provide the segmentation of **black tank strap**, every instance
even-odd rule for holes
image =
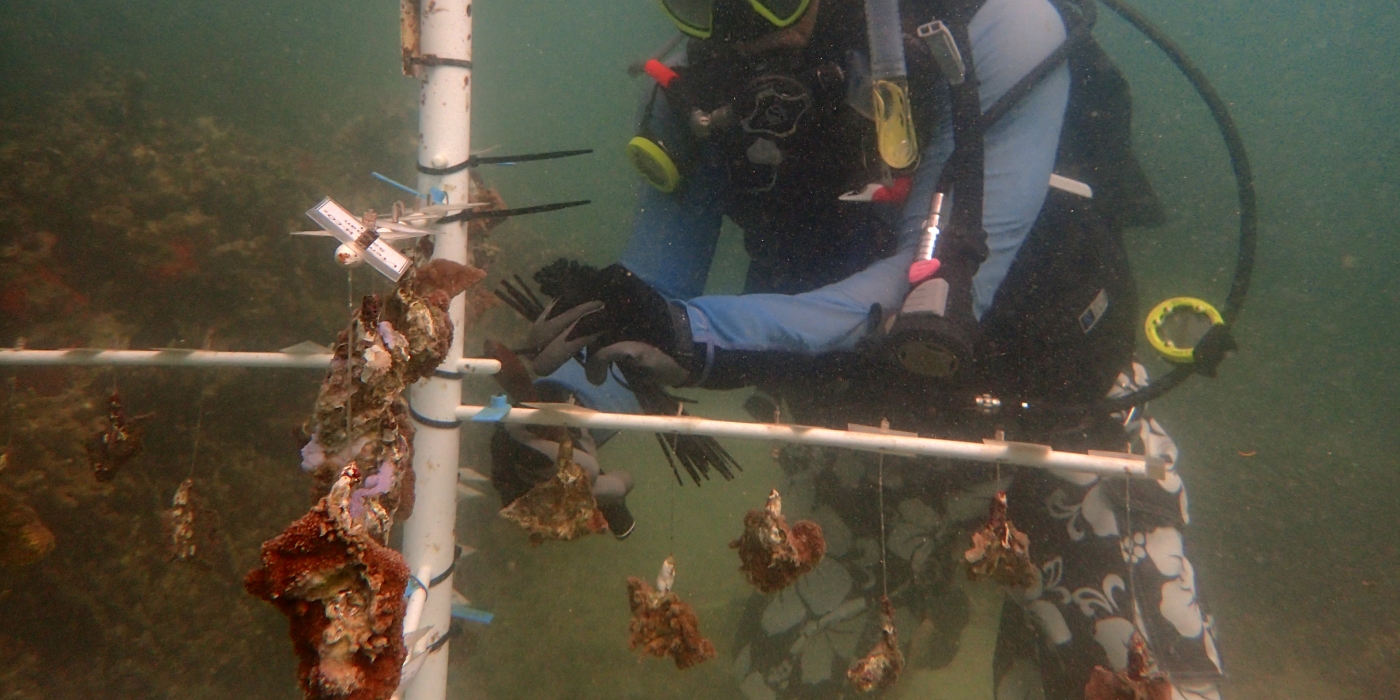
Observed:
[[[1055,50],[1015,84],[982,115],[981,120],[984,131],[1001,118],[1013,107],[1023,99],[1053,71],[1067,61],[1072,50],[1091,38],[1093,19],[1086,12],[1070,10],[1070,2],[1053,2],[1067,28],[1067,38]]]
[[[968,27],[973,16],[984,5],[984,0],[962,1],[955,0],[943,4],[945,19],[966,66],[966,78],[960,85],[950,87],[951,107],[954,136],[954,151],[939,178],[938,191],[955,192],[948,228],[951,235],[940,240],[940,249],[945,241],[958,247],[959,256],[973,263],[972,274],[988,254],[985,232],[982,228],[985,162],[984,139],[986,131],[1022,100],[1052,72],[1066,61],[1074,48],[1090,38],[1093,24],[1092,1],[1087,11],[1075,0],[1051,0],[1068,28],[1067,39],[1015,84],[984,113],[980,110],[980,100]],[[951,260],[940,250],[937,255],[945,264]]]
[[[981,2],[965,3],[949,3],[945,21],[963,58],[965,73],[963,82],[950,88],[954,151],[940,176],[938,191],[955,193],[946,233],[939,239],[936,257],[946,265],[969,266],[969,270],[959,271],[970,279],[988,253],[985,232],[982,227],[984,184],[984,125],[981,120],[980,99],[968,26],[972,17],[981,6]]]

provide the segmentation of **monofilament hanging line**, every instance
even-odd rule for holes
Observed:
[[[886,534],[883,477],[883,469],[884,453],[879,453],[877,465],[877,477],[878,501],[880,524],[880,558],[883,595],[888,599],[888,579],[886,559]]]
[[[202,428],[202,420],[207,387],[204,381],[206,374],[205,372],[199,372],[200,380],[199,397],[197,401],[197,416],[194,433],[191,461],[188,476],[188,478],[192,478],[194,473],[195,467],[198,462],[198,458]]]
[[[1125,498],[1124,502],[1125,514],[1125,521],[1128,543],[1127,563],[1128,585],[1128,591],[1134,607],[1133,615],[1134,620],[1138,619],[1136,607],[1140,604],[1136,589],[1134,572],[1136,567],[1135,554],[1136,545],[1132,521],[1131,496],[1132,480],[1125,477]]]
[[[670,519],[669,536],[670,540],[669,549],[669,555],[674,556],[675,523],[676,495],[677,490],[681,484],[678,475],[677,483],[670,485]],[[674,451],[676,444],[676,434],[666,436],[671,442],[672,451]],[[678,404],[677,411],[678,416],[683,413],[683,406]]]

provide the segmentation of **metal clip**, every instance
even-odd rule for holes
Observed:
[[[949,28],[941,21],[935,20],[917,27],[916,35],[923,39],[939,68],[949,85],[959,85],[965,80],[965,67],[963,59]]]

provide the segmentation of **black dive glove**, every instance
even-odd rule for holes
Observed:
[[[671,416],[684,415],[680,402],[663,387],[691,385],[697,375],[688,318],[682,306],[668,303],[660,294],[619,264],[601,270],[562,259],[534,274],[542,292],[554,299],[546,306],[518,276],[503,282],[496,296],[533,323],[527,345],[520,354],[530,360],[537,375],[549,375],[573,357],[583,361],[588,379],[597,385],[606,380],[610,366],[617,365],[623,380],[646,414]],[[657,434],[657,440],[679,482],[682,468],[698,484],[714,470],[727,480],[741,467],[716,440],[705,436]],[[526,376],[504,383],[514,399],[534,389]],[[518,459],[518,455],[493,448],[497,463]],[[525,375],[523,364],[516,371],[499,374]]]
[[[626,374],[643,376],[662,385],[677,386],[690,384],[696,372],[688,318],[682,306],[672,304],[625,267],[616,263],[600,270],[572,261],[561,259],[536,273],[534,277],[544,295],[555,300],[536,323],[531,335],[532,344],[537,334],[559,333],[557,337],[544,344],[545,349],[556,348],[558,352],[542,352],[535,363],[537,372],[546,374],[565,360],[557,357],[562,352],[575,353],[579,347],[587,347],[586,373],[591,383],[602,384],[610,366],[617,363]]]

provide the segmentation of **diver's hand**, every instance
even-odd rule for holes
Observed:
[[[674,358],[652,345],[637,341],[622,341],[603,348],[589,355],[585,367],[587,379],[597,386],[606,380],[609,368],[617,363],[626,373],[640,372],[664,386],[680,386],[690,383],[690,373]]]
[[[490,480],[501,496],[503,505],[508,505],[554,475],[560,446],[558,442],[540,437],[523,425],[498,425],[491,441],[492,467]],[[626,472],[602,473],[596,457],[596,445],[588,431],[584,430],[574,438],[573,460],[588,475],[595,499],[611,530],[618,539],[626,538],[634,528],[634,521],[624,499],[633,487],[632,477]]]
[[[531,363],[536,376],[545,376],[551,374],[599,337],[597,333],[570,338],[584,317],[604,309],[603,301],[590,301],[579,304],[550,318],[557,300],[548,305],[532,325],[526,344],[527,351],[536,353]]]

